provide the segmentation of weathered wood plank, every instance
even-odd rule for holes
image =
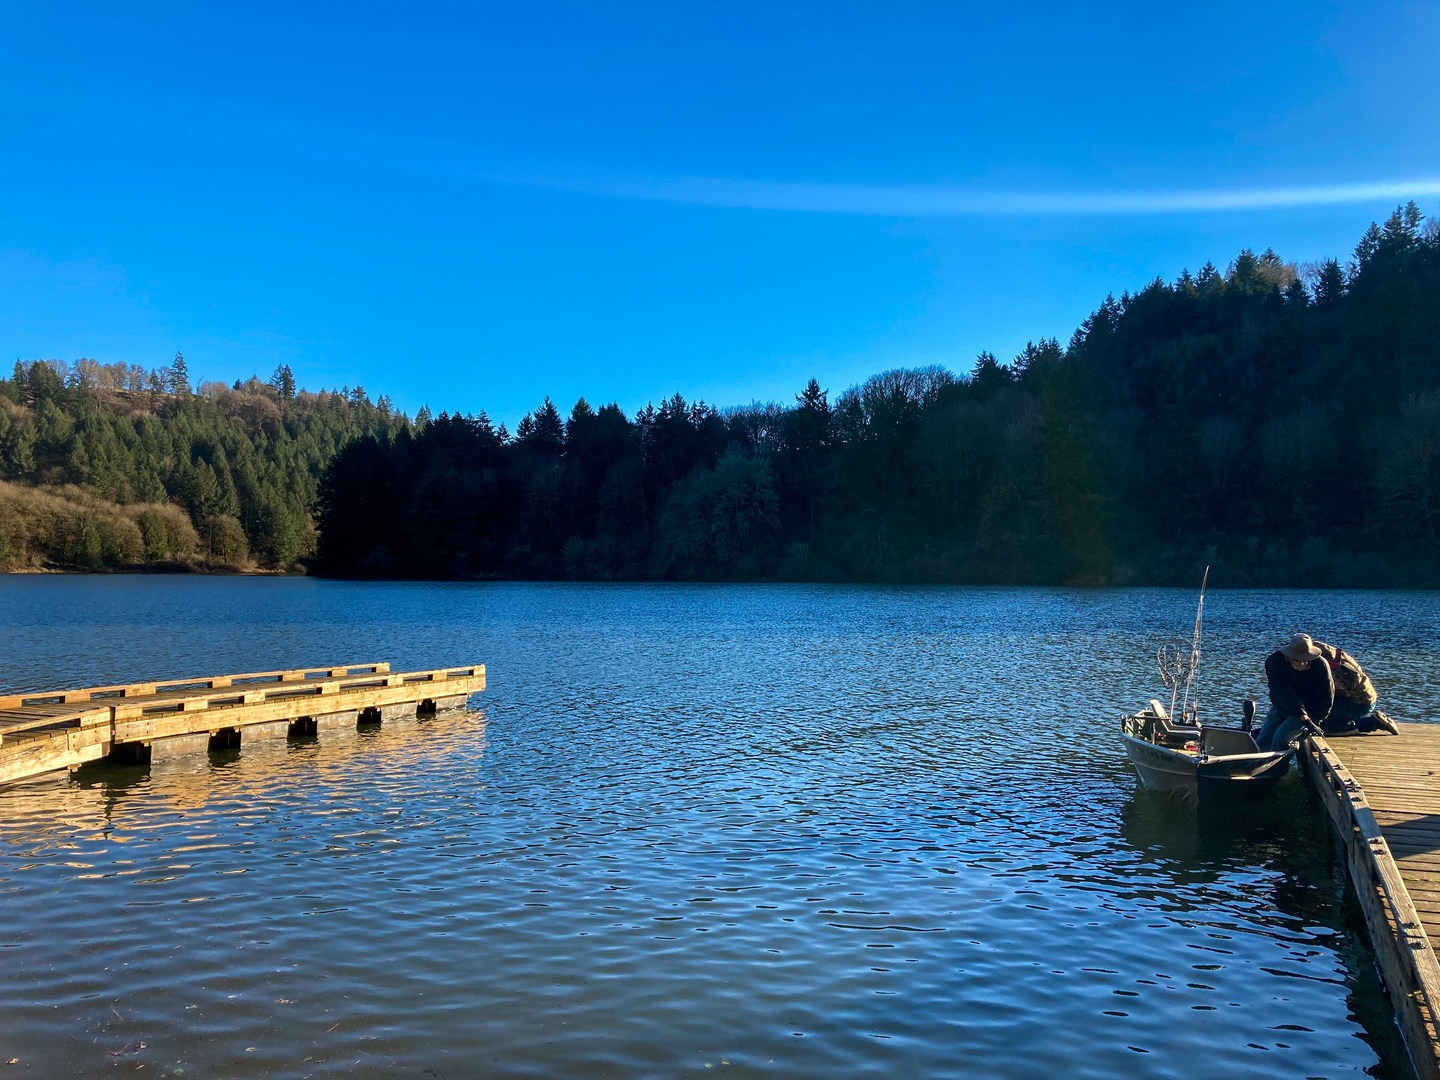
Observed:
[[[389,662],[370,663],[203,677],[56,691],[40,691],[0,696],[0,709],[31,703],[39,704],[46,699],[67,703],[93,700],[98,697],[135,697],[170,689],[209,689],[241,682],[290,682],[313,678],[330,678],[351,674],[384,674],[389,672]]]
[[[267,686],[254,685],[238,695],[232,687],[216,694],[204,689],[158,694],[141,701],[120,703],[113,706],[116,722],[142,715],[161,714],[173,711],[188,711],[280,700],[299,699],[346,693],[358,690],[392,688],[407,689],[411,685],[397,675],[367,673],[339,678],[314,679],[303,683],[278,683]],[[420,673],[427,685],[442,685],[446,680],[469,678],[483,680],[483,667],[473,666],[461,669],[441,669]]]
[[[1412,876],[1419,881],[1440,876],[1440,858],[1430,848],[1418,849],[1405,847],[1403,843],[1398,842],[1392,846],[1392,852],[1398,863],[1402,864],[1408,878]]]
[[[109,712],[104,709],[96,710],[91,703],[78,706],[44,707],[22,710],[9,710],[0,721],[0,744],[22,732],[39,728],[71,726],[99,722],[108,722]]]
[[[1414,811],[1391,811],[1391,809],[1383,809],[1377,812],[1378,818],[1384,819],[1385,824],[1399,828],[1430,832],[1440,838],[1440,814],[1426,814]]]
[[[1392,833],[1383,827],[1383,831],[1395,854],[1396,858],[1411,861],[1417,871],[1424,872],[1427,865],[1427,859],[1433,857],[1440,857],[1440,853],[1431,841],[1401,832]],[[1433,869],[1435,863],[1428,863]]]
[[[1428,853],[1440,853],[1432,834],[1426,831],[1410,829],[1404,827],[1382,825],[1389,840],[1393,840],[1397,845],[1406,845],[1413,849],[1418,856]]]

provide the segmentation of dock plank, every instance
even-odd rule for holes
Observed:
[[[1400,738],[1380,734],[1330,738],[1328,743],[1361,787],[1412,895],[1440,870],[1440,783],[1436,783],[1436,773],[1440,771],[1440,724],[1404,724]],[[1433,915],[1423,920],[1432,948],[1440,941],[1440,919]]]
[[[1435,949],[1440,940],[1440,724],[1400,724],[1401,737],[1379,734],[1332,736],[1323,741],[1360,790],[1350,793],[1352,802],[1361,805],[1384,841],[1373,853],[1380,862],[1392,861],[1405,895],[1399,909],[1412,911],[1429,946],[1427,959],[1422,963],[1418,1014],[1430,1041],[1428,1060],[1416,1045],[1411,1046],[1412,1060],[1420,1076],[1440,1076],[1440,1041],[1436,1030]],[[1394,918],[1387,916],[1392,931],[1399,935]]]
[[[236,684],[259,684],[302,681],[314,678],[332,678],[347,674],[375,673],[384,674],[389,672],[389,662],[322,666],[217,676],[209,676],[55,691],[29,691],[0,695],[0,708],[36,705],[47,699],[68,704],[116,698],[143,697],[171,691],[194,689],[216,689]]]

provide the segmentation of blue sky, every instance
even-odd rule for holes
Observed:
[[[677,392],[721,406],[792,399],[813,376],[834,395],[884,369],[940,363],[963,375],[982,349],[1008,360],[1030,339],[1068,336],[1103,297],[1269,246],[1296,263],[1349,255],[1366,226],[1412,196],[1429,217],[1440,212],[1440,2],[1132,5],[913,3],[534,3],[521,4],[0,4],[0,346],[9,356],[165,365],[181,350],[196,381],[268,376],[286,362],[307,389],[361,385],[406,410],[486,412],[511,426],[549,394],[565,414],[578,397],[634,411]]]

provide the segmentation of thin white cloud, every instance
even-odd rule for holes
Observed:
[[[1049,192],[981,191],[953,188],[769,182],[711,178],[656,178],[510,175],[489,177],[494,180],[604,196],[703,206],[823,213],[906,217],[923,216],[959,217],[1153,215],[1263,210],[1413,199],[1440,195],[1440,178],[1354,184],[1218,190]]]

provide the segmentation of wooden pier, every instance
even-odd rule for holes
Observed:
[[[155,760],[183,753],[237,747],[248,741],[310,736],[408,715],[463,707],[471,695],[486,688],[484,665],[393,674],[386,662],[152,682],[64,691],[0,695],[0,784],[109,757],[119,760]]]
[[[1337,832],[1364,914],[1377,961],[1417,1074],[1423,1080],[1440,1080],[1440,1039],[1437,1035],[1437,1019],[1440,1015],[1440,967],[1434,945],[1440,938],[1440,724],[1404,724],[1401,738],[1365,736],[1314,738],[1302,742],[1300,762]]]

